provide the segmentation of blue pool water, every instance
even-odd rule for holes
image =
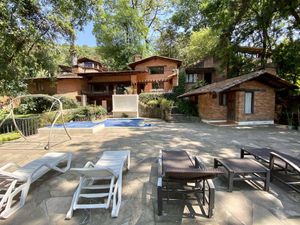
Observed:
[[[144,124],[144,119],[107,119],[104,121],[99,122],[85,121],[78,121],[65,123],[66,127],[69,128],[91,128],[98,125],[103,124],[105,128],[106,127],[149,127],[153,125],[149,124]],[[61,124],[56,124],[58,125],[54,125],[54,127],[59,128],[63,128],[63,125]]]
[[[65,123],[65,126],[68,128],[91,128],[98,125],[102,123],[103,122],[99,122],[85,121],[75,121],[73,122],[69,122]],[[63,128],[63,125],[61,124],[57,124],[53,126],[56,128]]]

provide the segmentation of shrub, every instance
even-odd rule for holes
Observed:
[[[52,124],[55,118],[57,112],[46,112],[42,114],[41,115],[39,119],[39,126],[42,127],[47,126]],[[64,118],[64,122],[68,122],[72,120],[72,114],[69,112],[63,114]],[[56,122],[56,124],[62,124],[63,122],[61,115]]]
[[[78,102],[76,100],[63,96],[62,97],[56,96],[59,98],[63,105],[63,109],[67,109],[78,108],[79,106]],[[55,107],[58,109],[58,106]]]
[[[173,93],[141,93],[139,96],[139,101],[145,104],[146,104],[150,101],[155,100],[159,101],[159,102],[164,98],[168,100],[172,100],[175,101],[176,99],[176,95]]]
[[[167,110],[171,110],[174,104],[174,101],[168,100],[164,98],[164,99],[161,100],[161,105],[162,109]]]
[[[105,109],[101,106],[95,106],[97,107],[90,106],[86,106],[84,107],[80,107],[74,111],[73,111],[71,116],[72,120],[76,120],[84,118],[87,118],[88,120],[97,119],[102,117],[106,115],[107,113],[106,109]]]
[[[31,114],[29,113],[37,114],[42,113],[50,109],[54,101],[55,100],[49,99],[51,98],[37,97],[28,97],[22,99],[20,104],[19,107],[15,108],[14,112],[17,114]],[[78,103],[74,100],[66,97],[59,97],[63,105],[63,109],[77,108],[78,107]],[[58,110],[59,108],[59,104],[55,104],[52,109],[53,110]]]
[[[177,101],[176,104],[177,109],[179,112],[180,113],[190,116],[197,116],[198,114],[198,112],[196,104],[190,101],[185,100],[181,99]]]
[[[158,100],[151,100],[147,102],[147,105],[151,107],[159,107],[160,103],[160,101]]]
[[[9,141],[14,140],[20,138],[21,135],[17,132],[10,132],[12,133],[0,134],[0,143],[4,142],[5,141]]]

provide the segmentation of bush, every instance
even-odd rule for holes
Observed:
[[[79,106],[78,102],[76,100],[62,96],[63,97],[56,96],[59,98],[63,105],[63,109],[69,109],[78,108]],[[56,109],[58,109],[58,106],[56,106]]]
[[[52,124],[55,118],[57,112],[46,112],[42,114],[41,115],[39,119],[39,127],[44,127]],[[64,118],[64,122],[68,122],[72,120],[72,114],[69,112],[63,114]],[[56,122],[56,124],[62,124],[63,122],[61,115]]]
[[[30,113],[37,114],[42,113],[50,109],[54,101],[55,100],[49,99],[51,98],[37,97],[28,97],[22,99],[20,104],[19,107],[15,108],[14,112],[17,114],[32,114]],[[66,97],[60,97],[60,99],[63,105],[63,109],[77,108],[78,107],[78,103],[74,100]],[[54,110],[58,110],[60,105],[56,104],[55,104],[52,109]]]
[[[105,109],[101,106],[97,106],[95,107],[91,106],[87,106],[85,107],[80,107],[74,111],[73,111],[71,116],[71,120],[76,120],[85,118],[89,120],[96,119],[98,119],[106,115],[107,113],[106,109]]]
[[[173,104],[174,106],[174,101],[168,100],[164,98],[164,99],[161,100],[161,105],[162,109],[168,110],[172,110]]]
[[[176,99],[176,97],[174,93],[142,93],[140,94],[139,95],[139,101],[145,104],[146,104],[150,101],[155,100],[159,102],[164,98],[168,100],[172,100],[175,101]]]
[[[147,105],[151,107],[159,107],[160,103],[160,101],[158,100],[151,100],[147,102]]]
[[[181,99],[177,101],[175,105],[176,105],[176,107],[179,112],[180,113],[190,116],[198,116],[198,110],[196,104],[190,101]]]
[[[21,135],[17,132],[10,132],[12,133],[0,134],[0,143],[4,142],[5,141],[9,141],[14,140],[20,138]]]

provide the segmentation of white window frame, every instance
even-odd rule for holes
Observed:
[[[247,114],[253,114],[254,112],[254,92],[248,91],[245,92],[244,103],[244,113]]]

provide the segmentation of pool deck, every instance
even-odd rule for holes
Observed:
[[[233,193],[227,192],[227,181],[223,178],[218,178],[214,180],[216,187],[215,209],[213,218],[209,219],[205,218],[197,207],[193,209],[198,213],[193,219],[187,206],[181,201],[171,202],[166,205],[163,216],[157,217],[156,198],[157,164],[156,159],[161,149],[178,150],[186,150],[201,157],[207,166],[213,166],[213,158],[218,157],[239,157],[239,150],[241,146],[268,147],[300,157],[300,132],[281,129],[273,126],[251,127],[218,127],[202,123],[168,123],[158,120],[149,120],[158,126],[153,127],[135,128],[105,128],[94,134],[81,134],[73,135],[70,142],[66,136],[59,134],[54,135],[51,151],[68,151],[73,153],[72,167],[81,167],[90,160],[95,162],[103,150],[131,150],[131,170],[123,176],[123,198],[119,218],[110,218],[110,210],[101,209],[83,210],[75,211],[74,216],[70,221],[63,220],[70,205],[73,192],[78,182],[78,177],[70,173],[61,174],[54,172],[50,172],[32,185],[25,206],[7,220],[0,220],[0,225],[53,225],[98,224],[109,225],[116,224],[121,225],[130,224],[156,224],[160,225],[175,224],[220,224],[224,225],[249,224],[293,225],[300,224],[300,194],[275,181],[271,183],[269,192],[262,191],[244,182],[236,182]],[[0,145],[0,166],[11,161],[22,165],[45,154],[47,151],[43,150],[47,137],[43,135],[37,135],[29,138],[29,143],[17,141]]]

